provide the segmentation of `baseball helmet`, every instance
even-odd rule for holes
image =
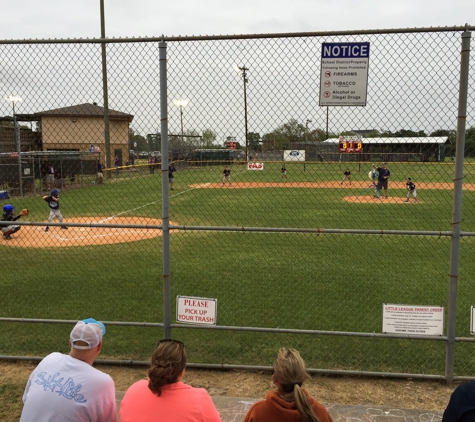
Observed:
[[[53,196],[57,197],[57,195],[61,192],[57,189],[53,189],[51,192],[51,196]]]
[[[3,211],[7,214],[11,214],[14,210],[14,207],[10,204],[8,204],[3,207]]]

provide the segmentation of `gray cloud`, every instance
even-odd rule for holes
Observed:
[[[198,35],[296,32],[403,28],[465,25],[468,16],[475,16],[475,2],[471,0],[403,0],[396,2],[385,0],[335,0],[330,2],[321,0],[184,0],[173,2],[158,2],[154,0],[105,0],[106,32],[107,37],[138,37],[168,35]],[[2,3],[0,18],[0,39],[51,38],[92,38],[100,36],[100,9],[98,0],[16,0]]]

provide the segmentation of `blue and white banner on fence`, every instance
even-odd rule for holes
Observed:
[[[284,154],[283,155],[284,161],[305,161],[305,150],[284,150]]]
[[[369,61],[370,42],[363,42],[361,43],[322,43],[320,86],[320,106],[365,106],[367,97],[367,89]]]

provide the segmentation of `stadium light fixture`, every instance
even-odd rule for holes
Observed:
[[[184,138],[183,119],[183,108],[187,106],[189,102],[189,100],[187,99],[176,99],[178,100],[173,100],[174,105],[180,108],[180,114],[181,128],[181,132],[182,142],[184,142]]]

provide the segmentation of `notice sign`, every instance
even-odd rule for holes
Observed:
[[[250,170],[262,170],[264,169],[264,165],[263,163],[249,162],[248,161],[248,165],[247,169]]]
[[[193,297],[177,296],[176,317],[176,322],[184,322],[193,324],[216,325],[217,318],[217,299],[212,299]]]
[[[471,311],[470,328],[470,332],[472,335],[475,334],[475,307],[473,306],[471,306]]]
[[[430,335],[439,336],[443,335],[444,317],[444,307],[421,306],[409,305],[383,304],[383,325],[382,329],[383,333],[418,335]]]
[[[322,43],[320,86],[320,106],[366,106],[370,43],[364,42],[362,43]]]

